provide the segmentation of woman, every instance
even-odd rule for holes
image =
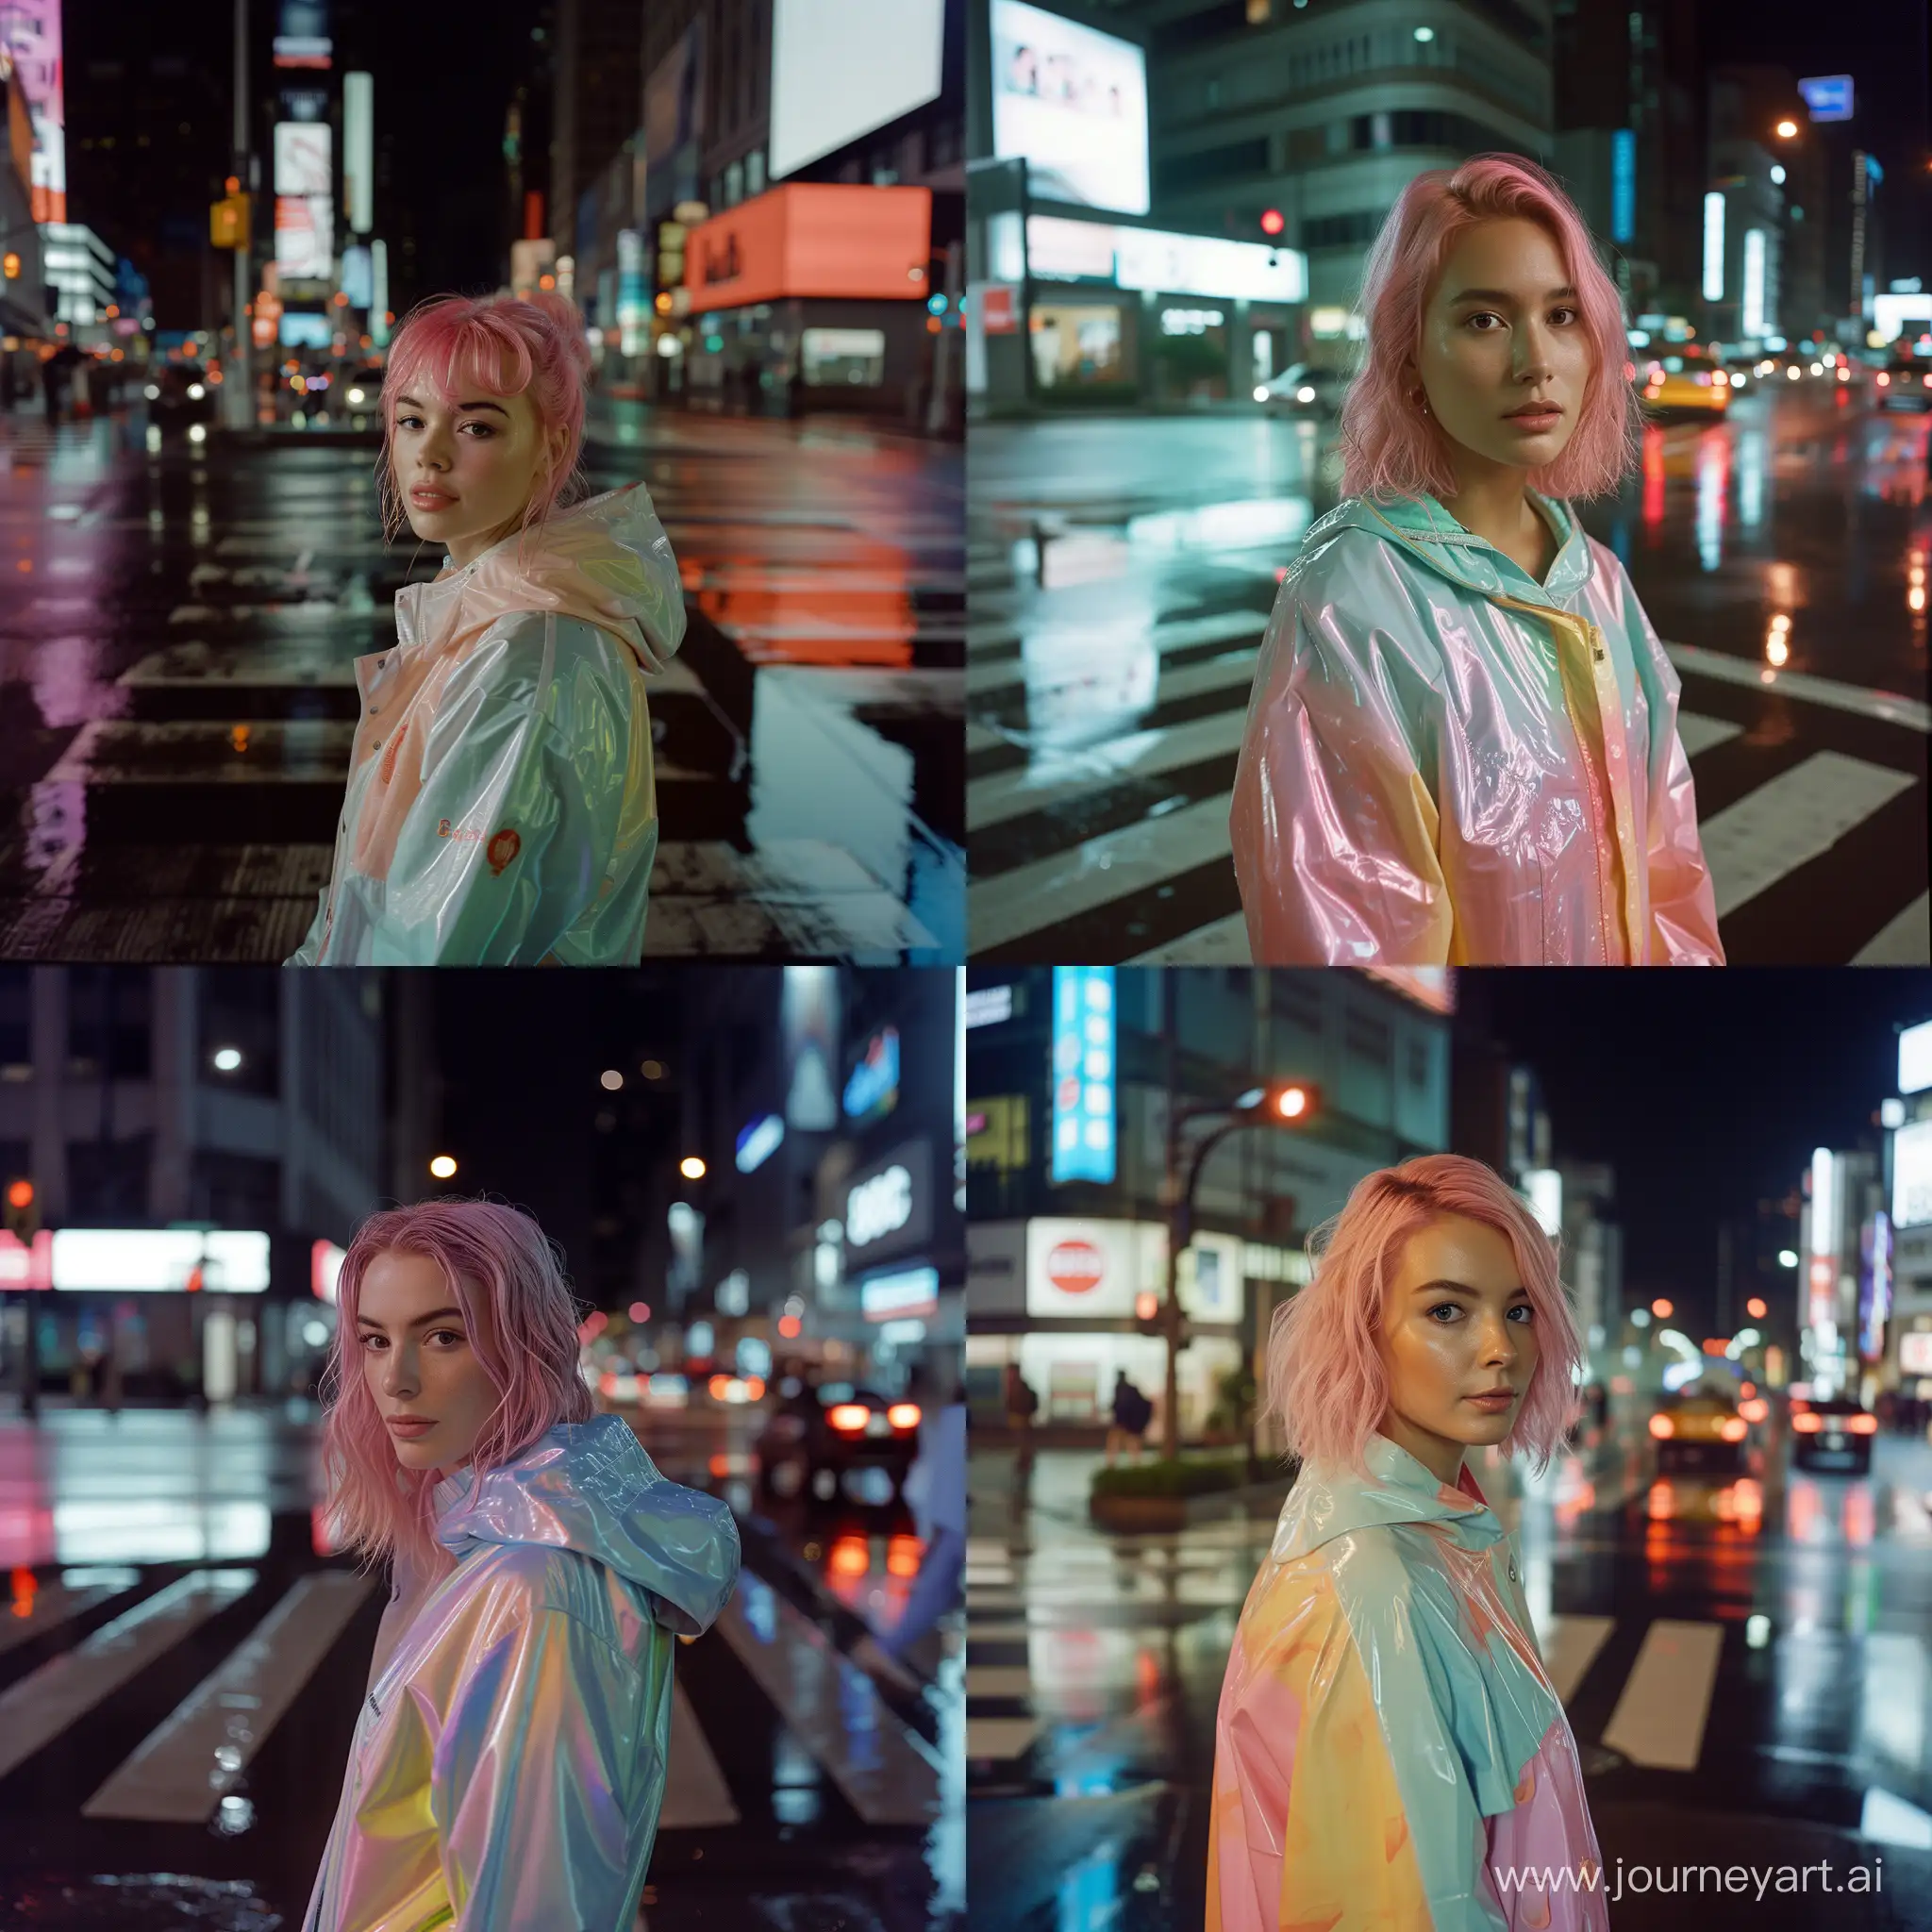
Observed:
[[[730,1597],[740,1562],[736,1526],[723,1503],[665,1480],[621,1419],[597,1414],[579,1373],[576,1313],[555,1252],[530,1218],[489,1202],[439,1200],[373,1215],[359,1229],[341,1267],[324,1437],[332,1516],[348,1547],[391,1563],[396,1585],[379,1633],[336,1817],[304,1925],[305,1932],[417,1932],[456,1924],[468,1932],[569,1926],[573,1932],[629,1932],[639,1907],[667,1775],[675,1636],[696,1636]]]
[[[420,306],[396,333],[383,380],[384,451],[377,476],[387,537],[398,535],[402,519],[448,552],[441,575],[396,592],[396,647],[356,662],[361,702],[331,880],[308,936],[289,964],[634,964],[640,959],[658,828],[645,674],[662,672],[684,635],[682,591],[669,542],[641,483],[579,501],[588,354],[581,319],[562,297],[539,292],[524,299],[443,297]]]
[[[1723,964],[1724,957],[1676,712],[1679,683],[1619,560],[1585,533],[1562,498],[1611,491],[1632,464],[1638,434],[1620,301],[1577,212],[1546,174],[1515,158],[1486,156],[1412,180],[1386,223],[1365,266],[1366,356],[1341,407],[1344,501],[1311,527],[1279,593],[1257,672],[1233,797],[1230,837],[1253,957],[1258,964]]]
[[[1545,1462],[1574,1418],[1573,1373],[1582,1355],[1547,1239],[1524,1205],[1483,1165],[1439,1154],[1371,1174],[1357,1186],[1324,1243],[1316,1236],[1314,1279],[1276,1314],[1268,1362],[1268,1398],[1303,1466],[1238,1625],[1219,1707],[1208,1873],[1208,1932],[1268,1932],[1317,1924],[1342,1932],[1602,1932],[1601,1864],[1574,1739],[1537,1647],[1511,1543],[1463,1463],[1467,1450],[1494,1446]]]

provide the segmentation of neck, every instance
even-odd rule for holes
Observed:
[[[1391,1410],[1383,1418],[1379,1424],[1379,1432],[1413,1457],[1448,1487],[1457,1487],[1466,1453],[1463,1444],[1423,1428]]]
[[[1527,500],[1524,471],[1510,465],[1486,462],[1458,454],[1455,460],[1458,487],[1454,497],[1443,499],[1444,505],[1464,527],[1505,551],[1535,534],[1536,512]]]

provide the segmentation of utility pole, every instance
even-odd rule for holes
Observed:
[[[248,0],[234,0],[233,168],[242,193],[249,198],[250,216],[241,243],[233,251],[232,316],[235,344],[223,387],[225,414],[230,429],[248,428],[254,418],[251,323],[248,314],[254,193],[249,147],[248,105]]]

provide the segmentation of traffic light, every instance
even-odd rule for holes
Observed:
[[[22,263],[20,255],[13,251],[7,251],[0,258],[0,274],[8,281],[16,280],[20,277]]]
[[[1285,218],[1278,208],[1270,208],[1262,212],[1259,218],[1259,225],[1264,234],[1271,238],[1278,238],[1285,230]]]
[[[1257,1122],[1276,1125],[1301,1126],[1311,1121],[1320,1111],[1321,1096],[1319,1088],[1310,1082],[1282,1080],[1272,1082],[1242,1096],[1240,1111]]]
[[[32,1179],[16,1176],[8,1182],[5,1196],[5,1221],[7,1231],[23,1243],[30,1245],[39,1227],[39,1212],[37,1193]]]

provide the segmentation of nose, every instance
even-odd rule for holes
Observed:
[[[403,1348],[391,1348],[383,1372],[382,1381],[385,1393],[393,1398],[406,1398],[412,1395],[419,1383],[413,1352]]]
[[[1553,358],[1548,328],[1541,323],[1533,322],[1517,332],[1514,372],[1519,380],[1532,384],[1546,380],[1553,372]]]
[[[1517,1358],[1519,1338],[1511,1332],[1512,1326],[1506,1318],[1491,1317],[1486,1320],[1483,1331],[1481,1359],[1486,1367],[1510,1368]]]

